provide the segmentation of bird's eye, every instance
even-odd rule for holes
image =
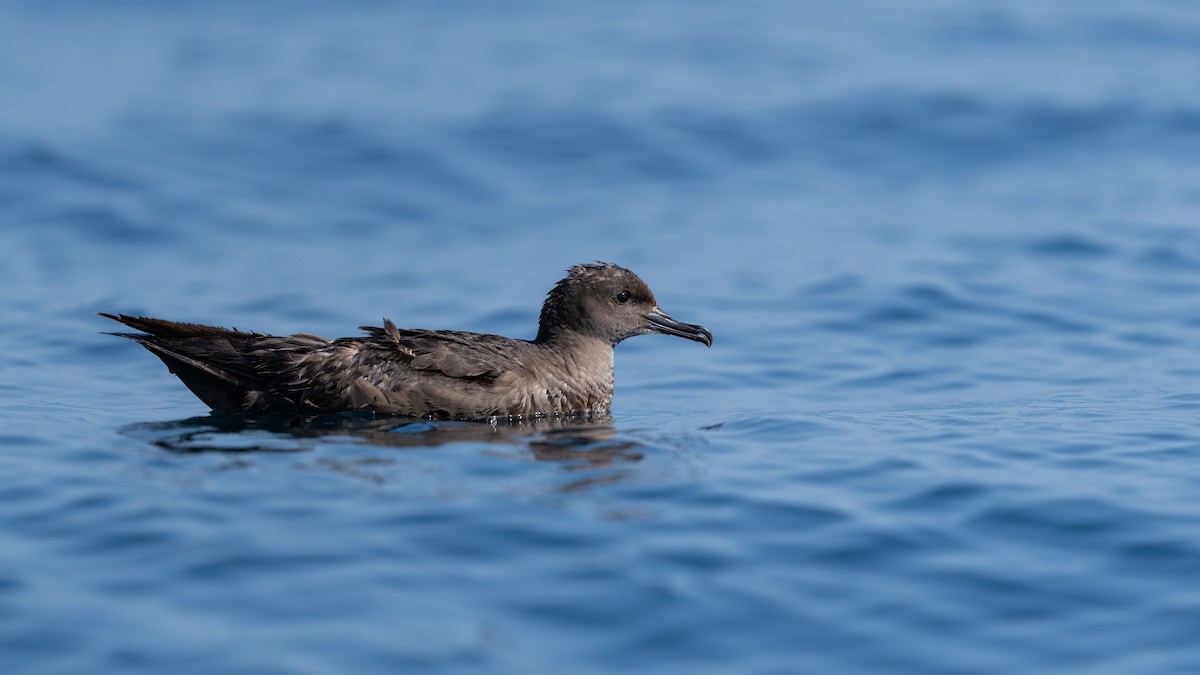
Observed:
[[[628,291],[623,290],[618,293],[615,297],[619,303],[626,303],[630,299],[631,295]]]

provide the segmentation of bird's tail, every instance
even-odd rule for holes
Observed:
[[[231,412],[244,411],[247,392],[260,390],[268,386],[246,355],[258,341],[268,337],[260,334],[197,324],[175,322],[154,318],[98,313],[141,332],[142,333],[110,333],[137,342],[159,357],[176,376],[198,397],[213,409]]]

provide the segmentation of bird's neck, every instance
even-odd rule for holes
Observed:
[[[556,331],[549,339],[536,343],[551,356],[547,360],[558,365],[554,373],[561,381],[544,383],[550,388],[561,387],[567,399],[565,407],[569,409],[607,412],[612,399],[614,384],[614,349],[607,341],[568,330]]]
[[[598,354],[606,352],[611,354],[614,345],[603,339],[583,333],[573,329],[560,326],[550,330],[540,329],[537,338],[532,342],[553,351]]]

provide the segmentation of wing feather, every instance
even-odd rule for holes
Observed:
[[[415,370],[438,372],[449,377],[494,379],[500,377],[503,373],[519,366],[517,355],[519,341],[498,336],[456,331],[439,331],[415,329],[399,329],[389,320],[385,319],[383,327],[362,326],[373,337],[377,345],[408,358],[408,365]]]

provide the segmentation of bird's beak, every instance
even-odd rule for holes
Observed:
[[[703,326],[683,323],[676,321],[657,307],[652,311],[643,316],[648,322],[648,331],[681,337],[703,343],[707,346],[712,347],[713,337],[711,332]]]

